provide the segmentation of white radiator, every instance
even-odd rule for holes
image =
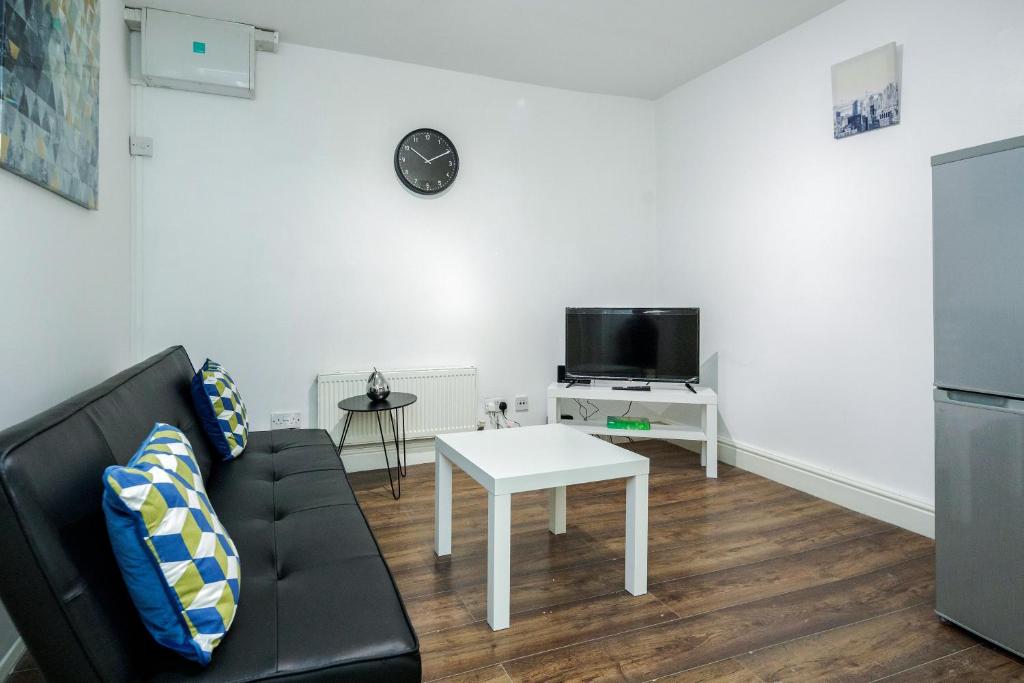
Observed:
[[[405,430],[408,439],[424,438],[444,433],[475,430],[477,426],[478,410],[477,368],[473,367],[383,371],[392,392],[414,393],[418,398],[414,404],[405,408]],[[342,431],[345,415],[337,406],[340,401],[351,396],[365,395],[367,380],[371,370],[358,372],[323,374],[317,377],[318,405],[318,427],[326,429],[337,444]],[[375,414],[371,413],[356,413],[353,418],[346,440],[346,446],[381,442]],[[385,414],[381,414],[385,437],[390,439],[390,422]]]

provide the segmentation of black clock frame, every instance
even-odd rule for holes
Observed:
[[[420,128],[411,131],[402,137],[395,148],[394,159],[394,168],[397,176],[403,186],[415,193],[428,196],[435,195],[445,192],[452,186],[457,178],[460,168],[460,159],[455,145],[449,136],[435,129],[429,128]],[[416,134],[427,134],[427,133],[436,135],[441,138],[447,140],[455,163],[454,168],[454,174],[447,186],[432,191],[417,187],[407,180],[403,174],[399,162],[400,154],[403,143],[412,136]]]

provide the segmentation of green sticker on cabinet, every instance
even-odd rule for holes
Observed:
[[[198,41],[193,41],[192,48],[194,53],[199,54],[206,54],[206,43]]]

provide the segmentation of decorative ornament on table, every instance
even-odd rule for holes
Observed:
[[[374,369],[368,379],[366,394],[372,400],[376,401],[386,399],[390,393],[390,388],[386,379],[382,373],[374,367]]]

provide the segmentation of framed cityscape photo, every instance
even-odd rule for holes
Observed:
[[[838,139],[898,124],[900,119],[901,78],[897,43],[890,43],[831,67],[833,110],[834,138]]]

